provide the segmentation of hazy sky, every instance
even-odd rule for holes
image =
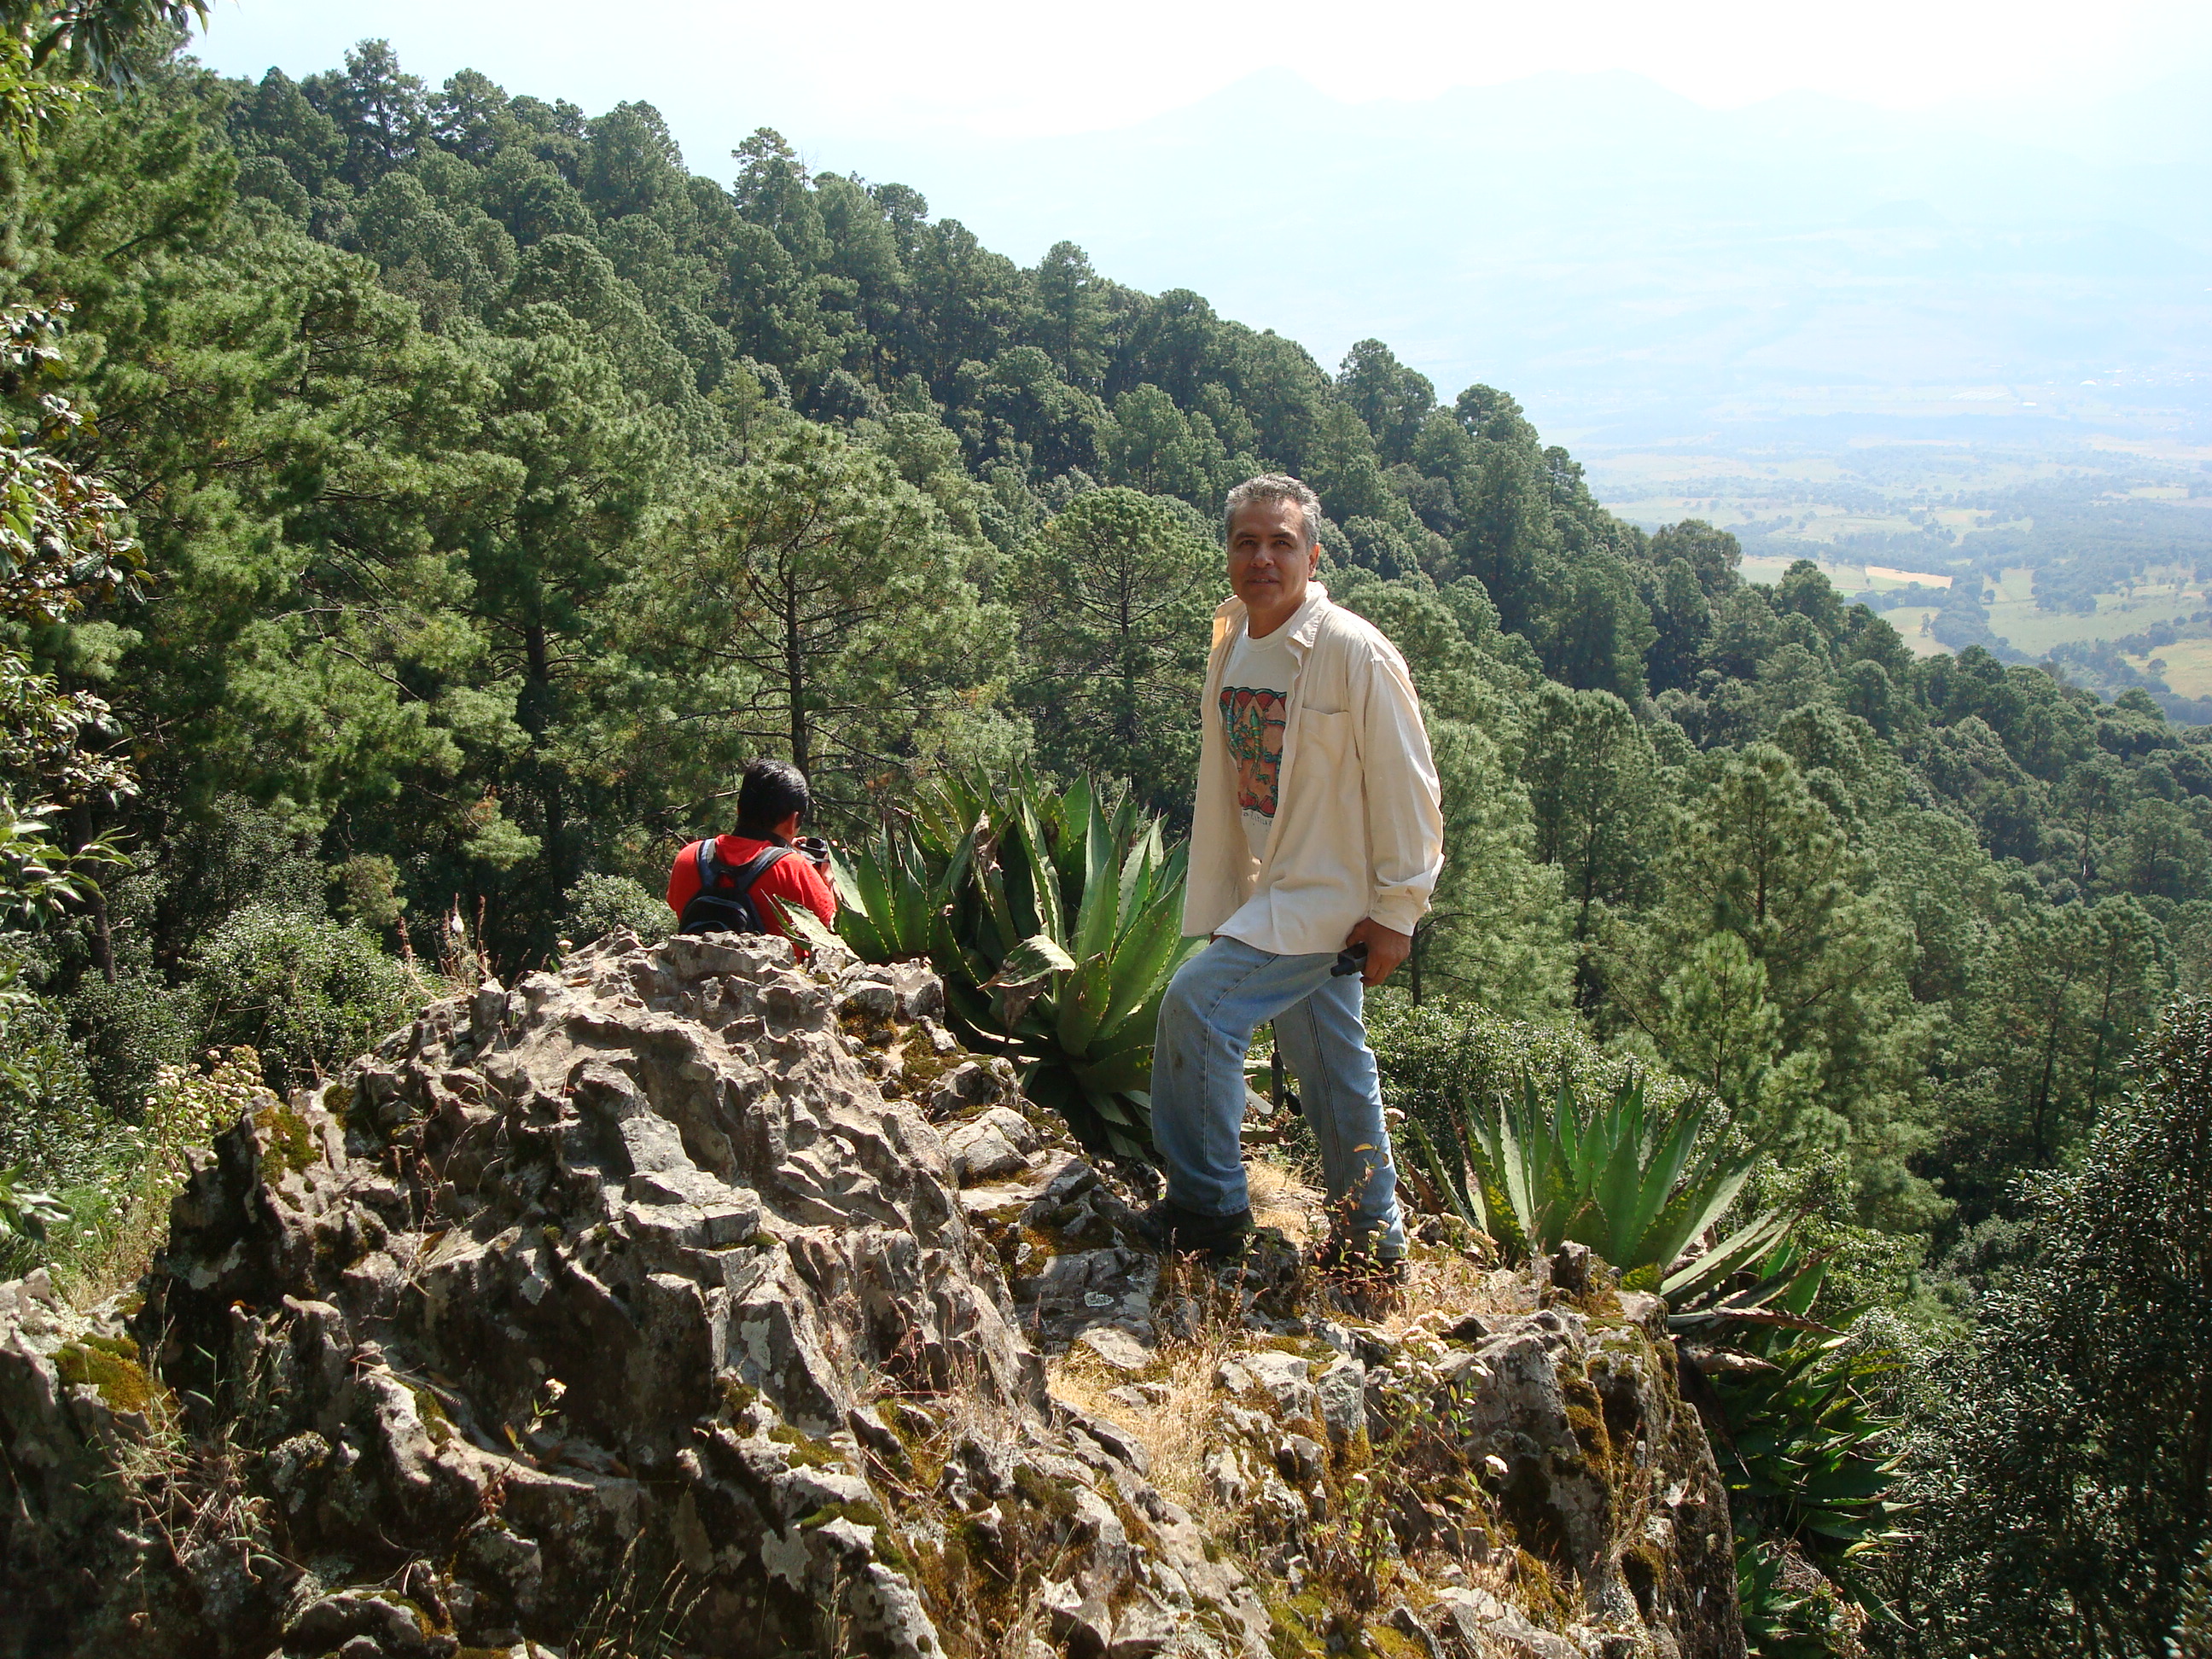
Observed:
[[[775,126],[814,167],[904,182],[1024,264],[1065,236],[1088,248],[1101,270],[1141,288],[1195,287],[1229,317],[1289,333],[1331,363],[1353,339],[1380,336],[1450,390],[1479,377],[1513,387],[1541,416],[1585,430],[1586,409],[1657,380],[1692,424],[1746,364],[1788,380],[2042,382],[2084,351],[2166,371],[2212,362],[2212,242],[2185,254],[2074,222],[2121,218],[2154,236],[2197,237],[2204,215],[2177,215],[2174,191],[2196,203],[2212,157],[2212,0],[1122,0],[1115,7],[1046,7],[1030,0],[846,0],[835,7],[741,0],[217,0],[198,55],[226,74],[333,69],[353,41],[381,35],[432,86],[462,66],[595,115],[627,99],[659,106],[696,172],[728,180],[731,149],[759,125]],[[1219,234],[1220,185],[1276,170],[1297,179],[1321,224],[1361,228],[1290,260]],[[1971,227],[1921,252],[1938,266],[1915,289],[1888,250],[1856,286],[1839,276],[1832,240],[1893,197],[1929,218]],[[2197,170],[2153,169],[2129,199],[2051,152],[2106,148]],[[1709,114],[1617,75],[1633,74],[1715,112],[1808,92],[1849,102]],[[2046,194],[2057,198],[2054,252],[2020,252]],[[1422,104],[1455,88],[1525,83],[1477,103]],[[2143,292],[2135,267],[2179,263],[2166,287]],[[1613,78],[1530,85],[1532,76],[1606,72]],[[1984,248],[1972,227],[1992,214],[2002,234]],[[1990,136],[2002,166],[1950,166],[1981,155]],[[2052,329],[2076,342],[2048,363]]]
[[[1341,100],[1431,96],[1452,86],[1491,84],[1547,70],[1632,70],[1706,105],[1737,105],[1800,88],[1905,109],[1951,102],[2106,95],[2212,56],[2212,6],[2191,0],[1557,0],[1547,6],[1497,0],[1371,0],[1358,8],[1315,0],[1126,0],[1113,8],[1039,6],[1035,0],[971,0],[921,6],[906,0],[846,0],[835,6],[714,0],[217,0],[200,55],[225,72],[257,75],[272,63],[295,75],[332,65],[352,40],[382,34],[432,82],[465,64],[515,89],[567,97],[594,112],[626,97],[653,100],[693,148],[769,123],[815,153],[846,137],[887,138],[905,128],[962,126],[1010,136],[1115,127],[1187,104],[1265,67],[1288,68]],[[692,163],[713,172],[720,157],[707,150]]]

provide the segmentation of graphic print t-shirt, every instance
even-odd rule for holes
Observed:
[[[1284,626],[1258,641],[1240,631],[1224,670],[1220,693],[1220,711],[1229,751],[1237,769],[1240,813],[1253,858],[1263,858],[1278,804],[1279,780],[1287,712],[1287,702],[1297,665]]]

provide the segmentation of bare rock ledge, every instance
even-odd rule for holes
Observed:
[[[1285,1304],[1297,1253],[1245,1274],[1239,1307],[1254,1345],[1221,1361],[1201,1521],[1151,1483],[1142,1434],[1052,1397],[1044,1356],[1071,1350],[1139,1406],[1166,1397],[1146,1376],[1190,1320],[1126,1232],[1127,1191],[1021,1100],[1005,1063],[964,1056],[939,1025],[943,989],[921,969],[803,969],[781,941],[674,939],[650,949],[617,933],[519,983],[434,1005],[318,1092],[260,1099],[203,1156],[173,1209],[167,1248],[137,1292],[83,1312],[64,1307],[40,1278],[0,1286],[0,1658],[121,1653],[250,1659],[460,1659],[590,1652],[1119,1659],[1281,1652],[1340,1482],[1376,1448],[1417,1429],[1492,1479],[1492,1529],[1416,1507],[1389,1519],[1389,1550],[1479,1561],[1534,1551],[1557,1605],[1524,1608],[1472,1580],[1375,1613],[1370,1633],[1406,1652],[1740,1657],[1725,1497],[1656,1317],[1622,1301],[1611,1321],[1562,1305],[1492,1318],[1475,1346],[1400,1344]]]

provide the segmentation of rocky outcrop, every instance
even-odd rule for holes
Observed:
[[[1261,1654],[1328,1632],[1297,1608],[1308,1582],[1340,1568],[1351,1510],[1370,1550],[1492,1571],[1373,1611],[1375,1629],[1434,1652],[1512,1650],[1512,1619],[1565,1650],[1736,1656],[1726,1512],[1702,1436],[1672,1389],[1672,1351],[1633,1300],[1536,1309],[1445,1334],[1340,1322],[1311,1300],[1297,1252],[1277,1240],[1224,1285],[1170,1281],[1127,1237],[1128,1188],[1084,1160],[1020,1098],[1006,1064],[966,1055],[937,1022],[942,989],[921,969],[804,969],[781,941],[673,939],[649,950],[619,934],[518,984],[436,1005],[317,1093],[262,1100],[215,1143],[175,1205],[168,1246],[137,1296],[76,1314],[37,1282],[0,1287],[0,1652],[441,1658],[495,1652],[1094,1656]],[[1141,1417],[1076,1409],[1048,1387],[1048,1354],[1164,1395],[1156,1376],[1203,1336],[1221,1350],[1207,1405],[1206,1492],[1165,1493],[1152,1480]],[[1426,1472],[1411,1506],[1385,1466]],[[1546,1586],[1544,1607],[1499,1599],[1516,1582]]]

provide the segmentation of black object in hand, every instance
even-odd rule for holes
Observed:
[[[830,861],[830,848],[825,839],[815,836],[795,837],[792,845],[819,869],[828,870]]]
[[[1332,977],[1344,977],[1362,973],[1370,950],[1365,940],[1346,946],[1339,952],[1330,971]]]

